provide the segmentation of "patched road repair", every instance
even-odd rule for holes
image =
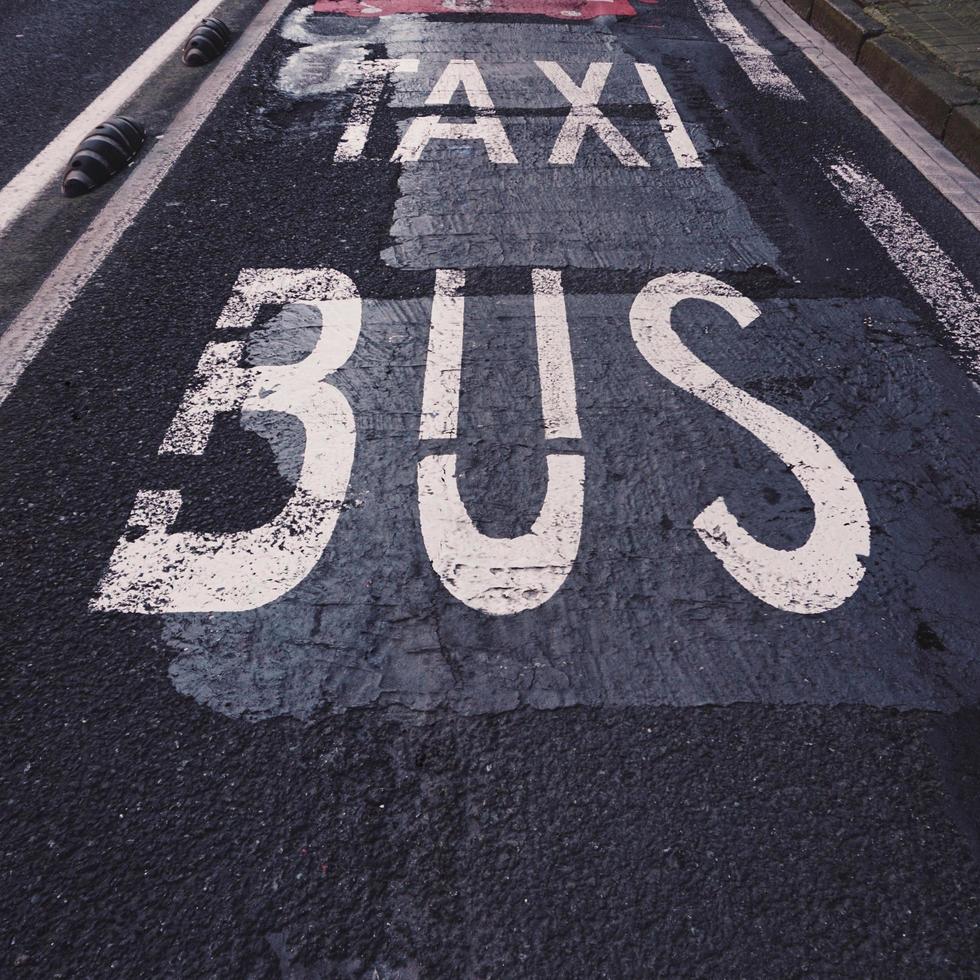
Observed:
[[[174,4],[166,17],[225,16],[234,40],[206,69],[184,69],[166,42],[103,105],[143,119],[148,138],[134,164],[78,203],[60,197],[43,148],[91,98],[0,156],[0,282],[0,588],[3,594],[0,974],[24,977],[472,978],[974,976],[980,957],[980,497],[980,182],[926,134],[819,65],[832,55],[782,29],[778,0],[321,0]]]

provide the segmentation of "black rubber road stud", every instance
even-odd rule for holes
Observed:
[[[212,61],[222,53],[231,40],[231,33],[228,27],[219,19],[210,17],[202,20],[184,44],[182,52],[182,60],[187,66],[197,67]]]
[[[116,173],[128,166],[136,156],[145,138],[144,128],[133,120],[123,116],[113,116],[95,128],[82,142],[73,154],[62,185],[63,194],[68,197],[75,197],[89,192],[104,183]]]

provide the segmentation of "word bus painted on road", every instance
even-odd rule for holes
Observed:
[[[301,421],[306,435],[302,465],[289,501],[273,521],[251,530],[222,533],[171,531],[183,501],[180,490],[140,490],[123,536],[117,544],[92,604],[95,609],[145,613],[241,611],[271,603],[296,586],[313,570],[329,542],[346,498],[355,451],[356,415],[344,395],[328,380],[353,354],[361,329],[361,299],[353,280],[338,271],[320,269],[244,269],[216,324],[219,329],[251,327],[263,305],[305,304],[319,312],[320,326],[315,348],[297,363],[243,367],[244,341],[209,342],[159,452],[202,455],[218,414],[234,412],[285,413]],[[730,575],[757,598],[783,611],[814,614],[836,609],[858,589],[870,545],[869,516],[855,479],[828,444],[805,426],[726,381],[687,348],[670,324],[673,310],[687,300],[704,300],[724,310],[744,329],[762,314],[752,301],[728,285],[701,273],[675,273],[652,279],[636,298],[630,311],[631,334],[640,353],[658,374],[724,414],[775,453],[792,471],[814,505],[814,526],[805,544],[792,550],[770,548],[746,533],[720,496],[695,518],[693,529]],[[435,453],[418,462],[417,489],[422,538],[431,563],[446,589],[465,605],[492,615],[508,615],[541,606],[561,588],[575,564],[582,530],[586,464],[581,452],[548,452],[546,495],[530,532],[510,539],[484,536],[471,521],[458,491],[455,453]],[[463,344],[465,272],[440,269],[436,275],[419,428],[420,439],[452,440],[457,436]],[[544,433],[547,440],[580,438],[573,363],[561,273],[537,268],[532,273],[536,335]]]
[[[423,115],[411,121],[392,156],[392,162],[411,163],[419,161],[431,140],[481,141],[491,163],[507,165],[519,162],[476,61],[455,58],[449,62],[425,100],[425,106],[450,106],[460,87],[475,114],[473,120],[444,121],[440,115]],[[611,62],[592,62],[579,86],[556,61],[535,61],[536,67],[570,105],[547,162],[553,165],[574,165],[586,136],[592,132],[624,167],[649,168],[649,164],[597,105],[613,66]],[[333,158],[337,163],[361,160],[385,85],[394,74],[418,72],[419,58],[363,60],[344,60],[337,69],[356,89],[351,111]],[[659,125],[678,168],[699,168],[703,165],[658,70],[650,64],[633,64],[649,102],[656,108]]]

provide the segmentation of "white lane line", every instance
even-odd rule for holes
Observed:
[[[92,129],[117,112],[182,43],[199,20],[211,14],[222,0],[199,0],[162,35],[84,110],[70,123],[9,182],[0,191],[0,236],[12,224],[48,183],[58,177],[67,164],[70,155]]]
[[[876,127],[974,226],[980,229],[980,178],[973,174],[939,142],[883,92],[854,64],[830,42],[794,13],[780,0],[749,0],[788,40],[799,47],[807,57]]]
[[[574,372],[561,271],[546,269],[532,269],[532,276],[543,418],[546,439],[579,439],[581,434],[576,405]]]
[[[41,348],[52,331],[146,203],[292,0],[268,0],[237,41],[202,83],[196,95],[178,114],[162,138],[156,143],[90,224],[26,306],[0,337],[0,405],[9,396],[24,370]]]
[[[454,439],[457,435],[463,341],[465,300],[461,292],[465,284],[465,271],[438,269],[436,273],[426,365],[420,426],[420,439]]]
[[[973,372],[980,372],[980,294],[949,257],[879,181],[841,156],[824,164],[828,177],[886,251],[894,263],[924,300],[930,304],[948,333],[969,359]]]
[[[747,33],[722,0],[694,0],[700,13],[717,40],[728,47],[738,64],[756,88],[763,92],[792,100],[804,100],[803,96],[789,78],[778,68],[772,55]]]

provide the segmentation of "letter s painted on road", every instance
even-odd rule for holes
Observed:
[[[813,501],[815,524],[807,543],[794,550],[773,549],[755,540],[743,529],[720,496],[695,518],[694,528],[706,547],[718,557],[728,572],[748,591],[776,608],[797,613],[819,614],[836,608],[856,592],[865,570],[858,557],[870,554],[870,529],[866,506],[854,478],[825,441],[798,422],[729,383],[687,349],[671,326],[672,311],[686,299],[700,299],[725,309],[744,329],[762,314],[750,300],[723,282],[698,273],[677,273],[651,280],[633,303],[630,316],[633,337],[642,355],[664,378],[720,411],[760,440],[788,466]]]

